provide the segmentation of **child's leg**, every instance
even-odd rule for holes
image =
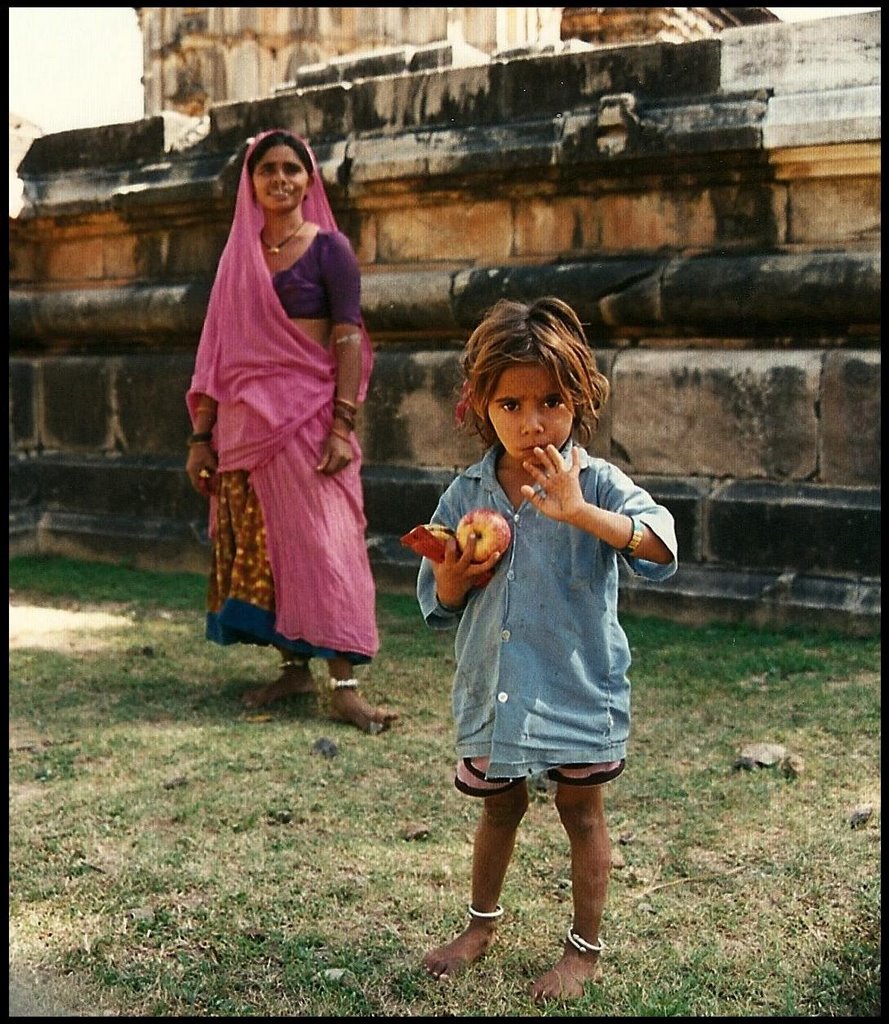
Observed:
[[[599,929],[604,910],[611,863],[610,842],[605,815],[603,785],[573,786],[559,783],[555,803],[570,842],[574,917],[572,929],[581,946],[585,944],[595,946],[599,944]],[[531,997],[537,1001],[549,999],[576,999],[582,995],[585,983],[594,979],[598,971],[599,952],[581,951],[572,943],[566,940],[562,957],[554,967],[535,982],[531,989]]]
[[[513,851],[518,827],[528,806],[527,786],[524,781],[505,792],[484,798],[484,803],[474,842],[472,886],[472,907],[475,911],[492,915],[487,917],[470,916],[470,922],[464,931],[448,944],[435,948],[426,955],[424,962],[428,972],[438,979],[446,979],[484,954],[491,943],[499,915],[494,916],[505,876]]]

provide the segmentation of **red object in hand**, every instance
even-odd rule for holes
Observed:
[[[417,526],[399,539],[401,543],[415,552],[436,562],[443,562],[445,555],[445,549],[448,538],[454,537],[454,532],[448,528],[437,524],[426,524]]]

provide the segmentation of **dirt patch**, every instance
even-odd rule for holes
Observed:
[[[95,650],[104,646],[102,634],[107,631],[133,625],[133,619],[129,616],[99,610],[65,609],[24,604],[9,604],[9,649],[29,647],[69,651]]]

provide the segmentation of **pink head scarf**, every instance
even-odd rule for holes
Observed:
[[[274,290],[271,273],[265,263],[259,237],[264,224],[263,210],[255,198],[247,161],[260,141],[277,130],[301,141],[310,155],[313,177],[303,205],[304,218],[326,232],[338,230],[312,151],[305,140],[281,128],[255,136],[245,154],[229,236],[220,258],[197,351],[194,373],[185,399],[194,422],[199,395],[207,394],[221,405],[214,437],[220,469],[256,467],[272,455],[289,437],[333,399],[336,382],[336,355],[310,338],[288,318]],[[361,322],[363,373],[358,395],[360,402],[365,398],[374,360],[369,335]]]

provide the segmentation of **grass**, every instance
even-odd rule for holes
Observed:
[[[17,558],[10,561],[11,602],[110,614],[104,629],[67,634],[52,647],[17,642],[10,650],[9,950],[11,979],[40,979],[39,996],[76,1013],[127,1016],[816,1016],[839,1017],[880,1015],[880,645],[877,639],[716,626],[696,629],[637,617],[624,621],[633,648],[634,724],[627,772],[609,788],[609,821],[616,863],[602,932],[607,944],[601,980],[575,1005],[534,1006],[526,996],[527,985],[555,961],[571,917],[568,848],[548,791],[535,789],[501,899],[508,910],[487,958],[449,983],[436,983],[420,967],[424,950],[451,937],[465,922],[477,805],[454,790],[449,704],[453,637],[426,629],[411,595],[380,593],[381,653],[363,675],[368,695],[402,714],[395,730],[373,738],[327,719],[325,705],[297,699],[262,713],[244,711],[239,698],[247,684],[274,677],[274,656],[262,648],[218,648],[202,640],[203,578],[52,559]],[[795,758],[796,769],[735,767],[742,745],[780,743]],[[873,808],[871,818],[852,828],[850,815],[864,804]],[[317,751],[321,738],[336,744],[335,757]]]

